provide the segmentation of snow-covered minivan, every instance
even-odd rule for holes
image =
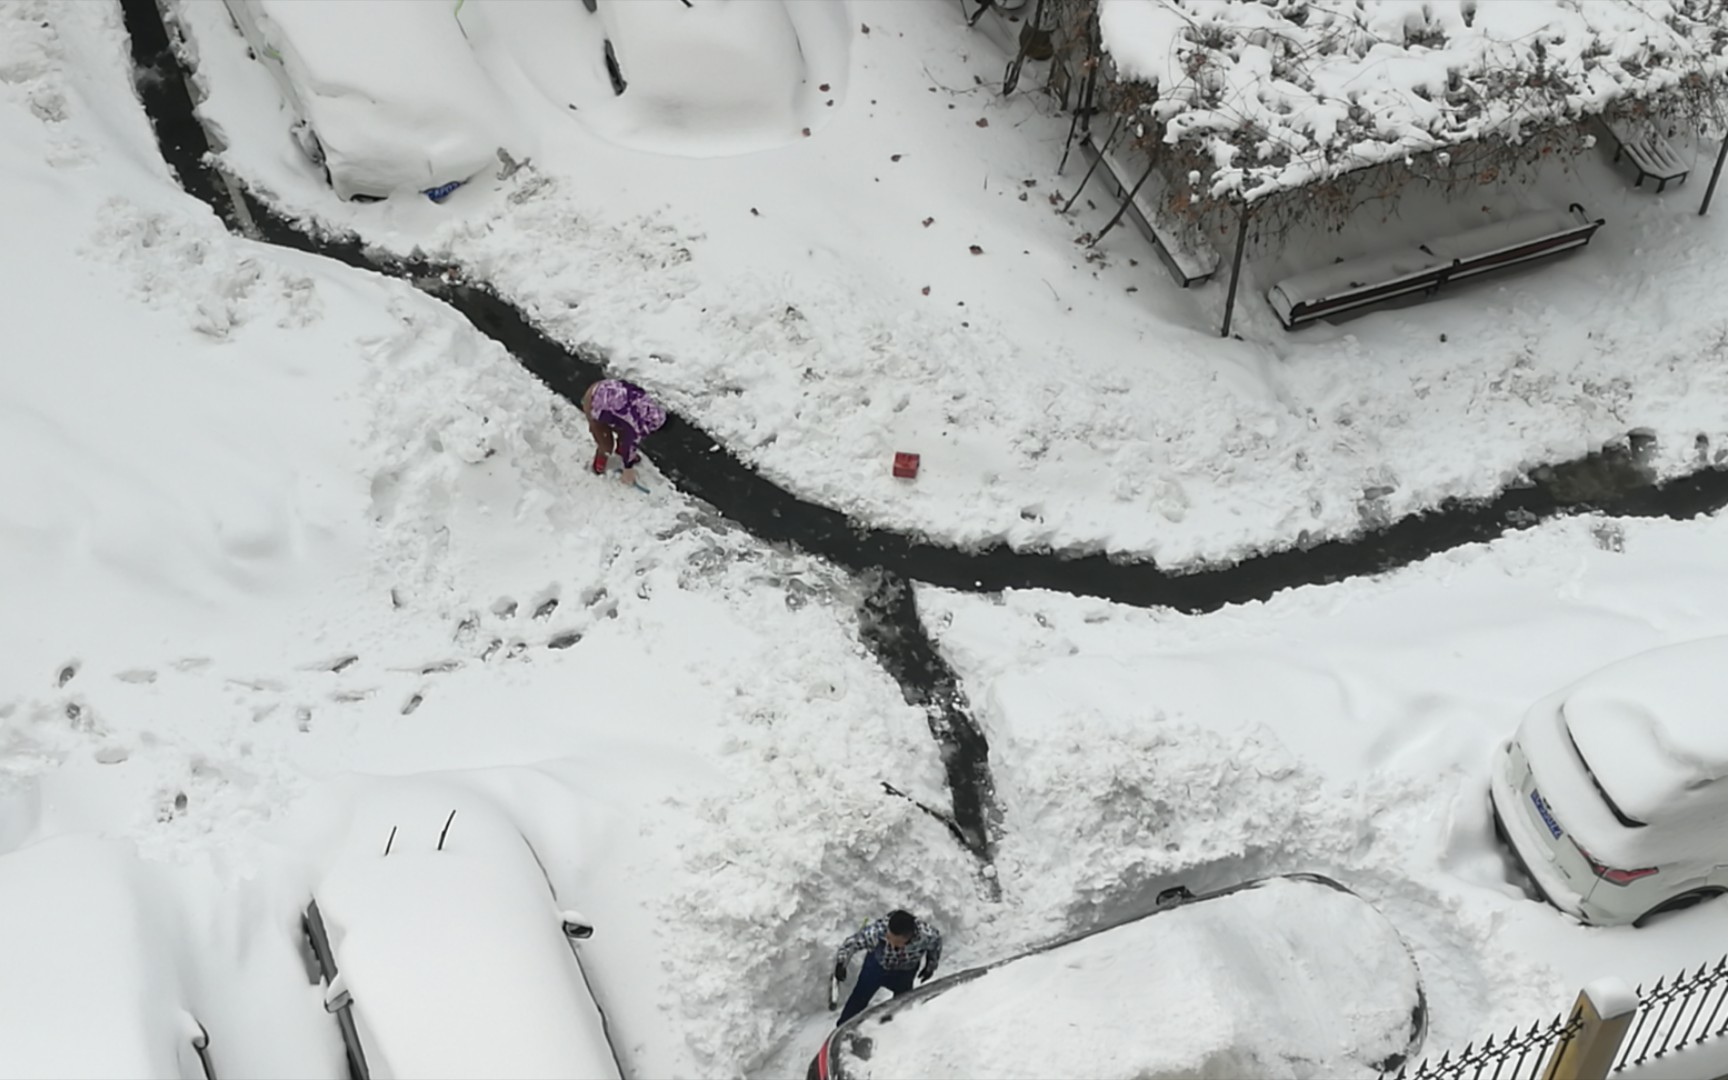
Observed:
[[[1526,713],[1514,737],[1495,750],[1491,767],[1490,793],[1496,827],[1547,901],[1585,922],[1600,925],[1635,924],[1728,891],[1728,637],[1715,637],[1655,649],[1610,665],[1537,702]]]
[[[1418,1052],[1426,1031],[1426,1001],[1415,960],[1391,922],[1372,905],[1332,878],[1290,873],[1195,896],[1169,889],[1150,913],[1067,938],[993,964],[956,973],[872,1007],[834,1030],[807,1070],[806,1080],[886,1080],[914,1076],[938,1080],[1137,1076],[1333,1076],[1394,1072]]]

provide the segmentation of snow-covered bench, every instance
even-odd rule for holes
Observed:
[[[1417,292],[1433,293],[1446,284],[1502,268],[1557,255],[1587,244],[1604,219],[1590,219],[1581,206],[1574,203],[1569,209],[1536,211],[1419,245],[1403,247],[1333,264],[1287,277],[1269,289],[1268,299],[1286,330],[1314,321]]]
[[[1671,143],[1653,126],[1647,123],[1623,119],[1604,120],[1604,125],[1617,145],[1613,159],[1617,164],[1624,155],[1638,171],[1634,187],[1641,186],[1646,177],[1658,181],[1657,194],[1662,193],[1669,181],[1684,182],[1690,172],[1690,163],[1684,161]]]

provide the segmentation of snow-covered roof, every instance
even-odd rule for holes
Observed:
[[[1209,196],[1255,199],[1362,168],[1482,138],[1521,139],[1533,129],[1601,113],[1618,100],[1644,98],[1682,86],[1720,82],[1728,68],[1728,33],[1718,0],[1098,0],[1102,43],[1122,79],[1155,86],[1158,98],[1144,108],[1166,125],[1163,140],[1200,152]]]
[[[1571,736],[1596,777],[1626,814],[1650,824],[1667,824],[1702,808],[1717,823],[1728,796],[1720,782],[1728,777],[1728,726],[1723,722],[1728,700],[1728,637],[1711,637],[1642,653],[1590,675],[1571,688],[1562,706]]]

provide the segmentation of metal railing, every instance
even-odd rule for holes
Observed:
[[[1728,1033],[1728,1016],[1724,1009],[1724,999],[1728,997],[1728,956],[1723,956],[1713,967],[1706,963],[1690,974],[1684,968],[1670,980],[1661,977],[1648,992],[1640,985],[1636,990],[1639,1002],[1629,1036],[1622,1045],[1613,1067],[1614,1073],[1674,1054],[1712,1038],[1721,1038]]]
[[[1689,1048],[1728,1036],[1728,955],[1714,963],[1660,978],[1648,991],[1641,985],[1631,992],[1617,979],[1603,980],[1586,988],[1571,1011],[1521,1031],[1516,1028],[1500,1039],[1494,1037],[1390,1073],[1381,1073],[1382,1080],[1603,1080],[1667,1057],[1674,1077],[1694,1075],[1700,1080],[1717,1074],[1708,1059],[1700,1059],[1695,1074],[1689,1074],[1678,1060]]]
[[[1515,1028],[1498,1041],[1491,1035],[1480,1044],[1470,1043],[1461,1053],[1446,1052],[1438,1059],[1424,1059],[1413,1068],[1406,1066],[1394,1074],[1382,1074],[1392,1080],[1539,1080],[1548,1061],[1557,1056],[1581,1029],[1583,1020],[1575,1013],[1570,1016],[1558,1014],[1546,1023],[1533,1023],[1526,1032]]]

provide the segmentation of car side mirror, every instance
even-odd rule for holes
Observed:
[[[1193,899],[1193,895],[1187,887],[1182,885],[1177,885],[1163,890],[1158,893],[1155,900],[1155,908],[1160,909],[1176,906]]]
[[[563,931],[567,937],[573,940],[585,940],[593,937],[594,927],[579,913],[572,910],[560,911],[560,917]]]

